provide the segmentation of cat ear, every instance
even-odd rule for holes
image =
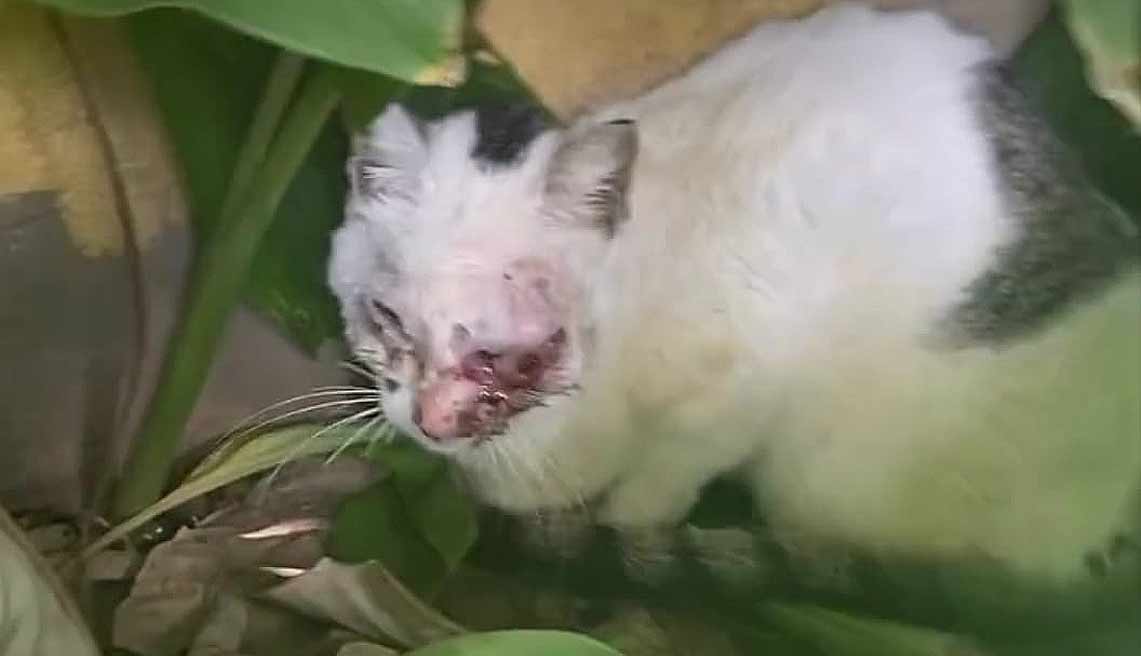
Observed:
[[[391,103],[385,110],[369,127],[366,134],[354,139],[353,153],[348,164],[348,171],[352,192],[356,195],[378,200],[383,200],[392,196],[414,197],[418,175],[426,160],[426,148],[416,119],[396,103]]]
[[[616,120],[571,130],[553,155],[548,171],[545,190],[546,202],[555,213],[581,224],[595,226],[611,236],[627,215],[626,197],[630,180],[630,174],[638,149],[636,124],[630,120]]]

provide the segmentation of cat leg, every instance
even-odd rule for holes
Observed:
[[[715,454],[699,453],[691,449],[663,449],[651,450],[637,467],[617,482],[602,501],[599,511],[599,519],[603,523],[619,529],[677,525],[696,502],[704,485],[734,464],[735,458],[720,458]]]

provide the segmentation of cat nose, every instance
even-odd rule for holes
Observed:
[[[476,349],[469,352],[461,358],[460,369],[465,378],[483,385],[489,385],[506,389],[523,389],[532,388],[538,385],[549,368],[556,363],[566,340],[566,331],[560,327],[539,344],[518,344],[494,351],[483,349]]]
[[[425,383],[419,390],[413,407],[412,420],[425,436],[437,442],[491,434],[503,429],[503,421],[527,407],[526,395],[543,389],[544,377],[558,361],[567,340],[566,330],[559,328],[537,343],[523,343],[492,351],[469,346],[458,362]]]
[[[421,390],[414,404],[412,412],[412,420],[425,436],[436,441],[442,441],[467,437],[472,434],[474,427],[472,412],[480,393],[481,386],[477,383],[454,374],[437,381]]]

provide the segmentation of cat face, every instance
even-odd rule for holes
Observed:
[[[630,167],[637,151],[634,124],[623,121],[580,126],[567,131],[548,128],[534,109],[514,107],[463,112],[423,125],[397,105],[390,105],[356,141],[347,169],[350,180],[345,222],[334,235],[328,280],[339,300],[349,343],[356,356],[375,373],[388,419],[432,450],[449,453],[477,447],[510,431],[515,417],[547,402],[553,395],[574,394],[590,354],[590,300],[594,274],[623,218]]]

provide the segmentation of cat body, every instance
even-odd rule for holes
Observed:
[[[1091,190],[1008,80],[984,40],[958,31],[930,12],[879,12],[843,3],[802,20],[762,24],[683,74],[640,97],[599,109],[564,128],[548,126],[527,111],[461,112],[424,126],[392,105],[357,143],[345,224],[335,235],[329,282],[341,301],[349,342],[382,382],[386,416],[427,448],[449,454],[480,499],[521,514],[591,505],[603,523],[622,529],[670,525],[682,519],[711,479],[730,474],[748,482],[772,527],[793,540],[938,560],[980,555],[1032,575],[1068,579],[1085,572],[1084,557],[1132,527],[1141,472],[1141,282],[1135,233],[1125,216]]]

